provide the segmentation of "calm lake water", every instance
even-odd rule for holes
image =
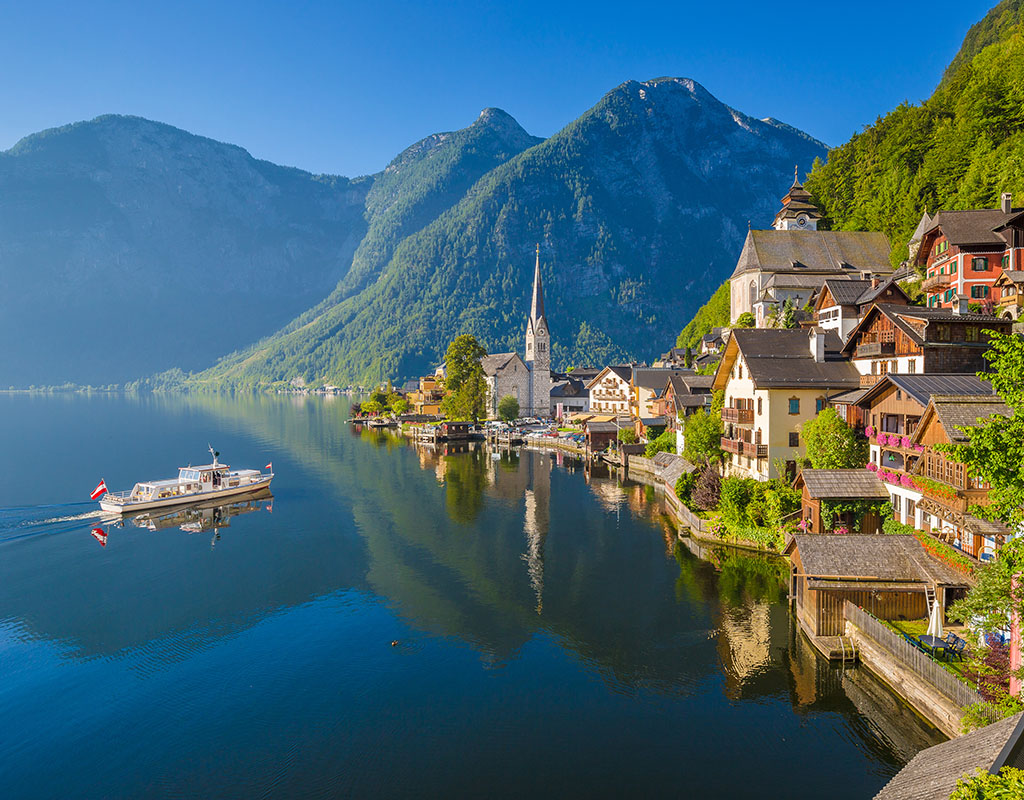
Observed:
[[[358,431],[344,423],[349,405],[342,399],[0,395],[0,797],[139,797],[526,796],[869,797],[917,751],[942,739],[863,671],[830,669],[793,630],[779,563],[722,550],[699,558],[677,542],[653,491],[534,451],[497,458],[480,449],[451,454],[417,449],[393,436]],[[243,507],[119,527],[102,520],[87,495],[102,477],[114,491],[206,459],[209,440],[234,467],[274,466],[273,495]]]

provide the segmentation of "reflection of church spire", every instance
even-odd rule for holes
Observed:
[[[529,579],[537,600],[536,613],[541,615],[543,607],[544,567],[544,546],[549,527],[550,465],[542,463],[543,456],[537,455],[530,465],[533,479],[530,487],[525,492],[525,513],[524,530],[528,546],[522,557],[526,562]]]

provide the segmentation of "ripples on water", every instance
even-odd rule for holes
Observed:
[[[829,668],[793,629],[786,602],[784,564],[720,549],[695,555],[679,544],[654,491],[551,454],[491,454],[470,446],[417,450],[395,436],[346,426],[347,404],[306,398],[0,397],[0,430],[9,462],[26,465],[0,482],[0,702],[0,797],[136,796],[613,796],[681,793],[707,797],[816,797],[826,785],[830,797],[870,797],[912,754],[940,739],[868,674]],[[118,524],[83,499],[101,476],[116,491],[202,457],[209,440],[237,467],[275,463],[274,495],[240,508],[175,513]]]

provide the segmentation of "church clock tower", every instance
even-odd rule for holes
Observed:
[[[550,335],[545,315],[543,289],[541,280],[538,243],[536,253],[535,272],[531,307],[526,330],[526,351],[524,360],[530,371],[529,415],[546,417],[550,416]]]

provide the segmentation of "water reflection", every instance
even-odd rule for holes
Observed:
[[[129,434],[94,445],[139,474],[178,462],[175,449],[202,430],[245,462],[275,461],[277,512],[254,514],[272,498],[234,509],[181,509],[103,530],[117,546],[100,547],[83,533],[97,526],[85,503],[58,518],[52,511],[0,510],[0,537],[5,579],[0,586],[0,630],[23,642],[58,645],[62,661],[123,660],[146,677],[218,655],[228,673],[268,659],[267,678],[288,675],[260,700],[263,715],[272,702],[287,719],[298,705],[324,725],[308,725],[332,745],[313,743],[326,762],[359,746],[338,733],[356,715],[390,728],[381,736],[388,753],[429,751],[432,736],[451,752],[492,735],[533,767],[522,776],[564,774],[565,765],[548,763],[521,724],[548,742],[582,742],[618,770],[640,786],[673,759],[644,760],[653,742],[678,742],[682,725],[690,735],[691,767],[752,737],[750,763],[764,774],[795,769],[819,746],[833,753],[820,761],[849,793],[870,794],[915,751],[939,738],[867,675],[829,669],[794,631],[786,600],[784,563],[774,559],[680,542],[655,491],[614,471],[554,454],[519,451],[492,452],[472,443],[416,447],[392,430],[360,430],[345,424],[347,403],[304,398],[197,396],[62,404],[25,426],[24,455],[44,444],[66,497],[79,490],[75,430],[155,430],[142,445]],[[729,769],[710,769],[688,779],[708,796],[720,794]],[[229,523],[238,529],[212,549],[176,530],[216,532]],[[787,731],[788,743],[750,731],[758,725]],[[359,774],[381,760],[380,749],[347,774]],[[635,733],[646,744],[633,749],[614,746]],[[25,482],[10,489],[9,498],[32,490]],[[95,615],[95,607],[123,609],[117,614]],[[220,703],[196,689],[197,702]]]

